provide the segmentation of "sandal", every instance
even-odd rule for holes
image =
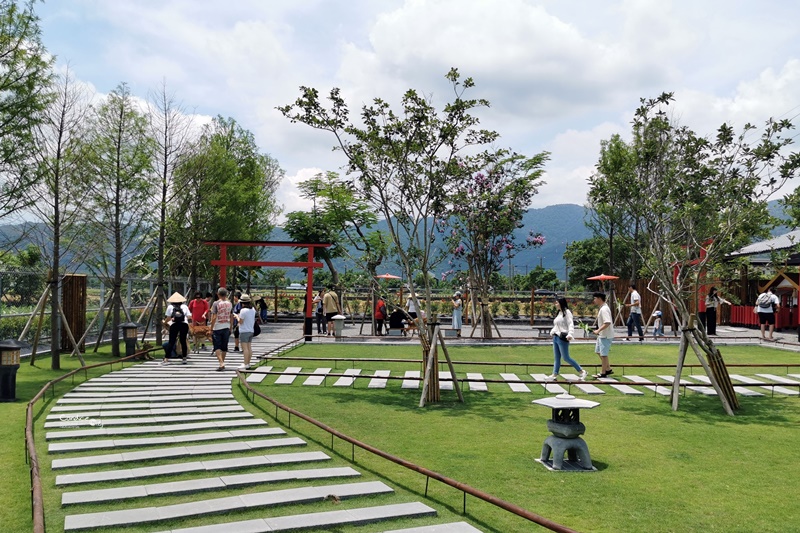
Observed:
[[[225,366],[222,366],[215,370],[219,372],[221,371],[224,371],[225,370]]]

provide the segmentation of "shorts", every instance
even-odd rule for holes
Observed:
[[[775,325],[775,312],[758,312],[759,320],[759,324],[764,325],[764,324]]]
[[[214,350],[219,350],[222,352],[228,352],[228,344],[230,336],[230,328],[224,328],[226,329],[214,330],[212,333],[212,341]]]
[[[247,332],[241,331],[239,335],[240,342],[243,343],[251,343],[251,342],[253,338],[254,332]]]
[[[610,348],[612,344],[612,338],[598,337],[596,341],[595,352],[602,357],[607,357],[609,354]]]
[[[331,322],[333,321],[333,317],[337,315],[339,313],[335,312],[333,313],[326,313],[326,320],[327,322]]]

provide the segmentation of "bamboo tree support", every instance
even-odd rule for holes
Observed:
[[[677,411],[679,402],[680,390],[680,382],[688,344],[687,332],[694,328],[694,315],[692,315],[686,328],[683,328],[679,346],[679,354],[676,369],[676,374],[673,383],[671,398],[673,411]]]
[[[39,310],[39,318],[38,320],[31,353],[31,366],[35,360],[35,356],[37,352],[39,340],[40,340],[42,328],[45,309],[47,304],[48,296],[51,291],[49,283],[45,290],[45,297]]]
[[[22,341],[28,332],[36,314],[43,305],[49,293],[51,287],[47,286],[44,291],[27,322],[18,338],[18,341]]]
[[[441,330],[439,328],[437,337],[438,341],[441,345],[449,368],[451,373],[451,377],[460,402],[464,404],[464,400],[460,384],[456,377],[455,369],[452,362],[445,344],[444,336]]]
[[[81,364],[81,366],[86,366],[86,364],[79,349],[79,344],[75,340],[68,322],[66,315],[60,302],[58,302],[58,308],[62,322],[68,337],[73,346],[74,353],[76,353]]]
[[[438,377],[438,373],[435,373],[434,369],[438,370],[436,344],[439,331],[439,326],[437,323],[434,330],[426,360],[422,391],[419,407],[425,407],[426,401],[435,402],[440,402],[440,393]]]

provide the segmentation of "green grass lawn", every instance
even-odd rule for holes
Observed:
[[[534,461],[548,433],[545,426],[550,410],[530,403],[545,392],[539,387],[534,394],[515,394],[504,384],[489,384],[490,393],[465,392],[466,404],[457,403],[455,392],[442,392],[443,402],[418,409],[420,391],[400,389],[400,381],[390,381],[386,390],[367,389],[368,379],[358,380],[354,388],[320,387],[288,386],[272,386],[273,376],[258,387],[266,394],[356,438],[581,531],[790,531],[800,522],[800,506],[796,502],[800,479],[794,444],[800,425],[800,398],[741,398],[742,407],[736,417],[725,416],[718,399],[689,393],[681,399],[681,410],[673,413],[666,397],[627,397],[615,392],[592,397],[602,405],[581,414],[596,473],[551,473]],[[63,357],[64,371],[50,372],[48,359],[19,368],[17,403],[0,405],[8,429],[0,438],[0,448],[7,472],[0,498],[2,531],[22,532],[31,530],[29,472],[24,460],[24,405],[47,381],[78,366],[78,360]],[[526,372],[550,372],[546,367],[521,368],[468,364],[481,361],[551,364],[552,352],[550,346],[533,347],[451,347],[451,357],[460,362],[456,372],[477,371],[492,379],[500,372],[514,372],[526,379]],[[354,467],[365,475],[363,480],[380,479],[393,486],[402,502],[422,499],[426,478],[356,449]],[[380,347],[342,344],[310,344],[288,353],[292,356],[420,359],[418,345]],[[60,508],[61,489],[55,489],[42,427],[44,416],[37,419],[37,446],[41,459],[48,531],[61,531],[65,514],[100,511],[102,504]],[[469,496],[466,518],[481,529],[498,533],[538,531],[542,529]],[[619,364],[675,363],[676,346],[616,343],[612,349],[612,362]],[[154,526],[165,529],[283,514],[331,510],[329,502],[272,510],[258,510]],[[757,346],[722,347],[726,362],[798,363],[798,354]],[[442,520],[458,521],[463,504],[461,492],[432,480],[427,491]],[[394,370],[394,375],[418,365],[403,363],[330,363],[275,360],[276,369],[299,365],[306,371],[323,366],[336,366],[335,372],[351,367]],[[310,448],[330,451],[331,436],[293,416],[289,434],[308,439]],[[172,496],[124,502],[126,509],[188,501],[198,496]],[[258,416],[269,419],[276,410],[262,400],[251,406],[238,387],[233,388],[239,401]],[[336,440],[331,466],[342,466],[351,460],[351,445]],[[585,365],[596,363],[591,345],[574,344],[573,356]],[[373,533],[387,529],[386,524],[334,529],[340,533]],[[338,508],[398,502],[381,496],[364,501],[343,501]],[[645,377],[671,373],[669,369],[625,369]],[[785,369],[732,369],[747,376],[762,371],[784,375]],[[284,488],[288,485],[240,488],[230,494]],[[208,476],[206,472],[151,480],[157,482]],[[87,356],[87,363],[110,359],[109,354]],[[57,387],[56,399],[73,387],[65,382]],[[392,523],[393,528],[410,527],[421,522]],[[44,415],[54,400],[50,400],[35,411]],[[125,529],[131,532],[153,530],[148,527]],[[280,424],[287,426],[287,415],[279,414]],[[90,371],[90,378],[111,369]],[[149,464],[173,461],[154,458]],[[78,490],[101,487],[87,484]],[[572,393],[587,397],[574,387]],[[697,363],[692,354],[687,363]]]
[[[490,393],[465,392],[466,404],[457,404],[455,392],[442,392],[442,403],[418,409],[419,391],[400,389],[400,381],[390,381],[387,390],[366,389],[368,380],[359,380],[354,388],[274,386],[270,377],[259,388],[268,395],[362,441],[493,494],[553,520],[582,531],[787,531],[799,527],[800,507],[795,496],[800,492],[800,464],[794,447],[800,427],[800,399],[781,396],[756,398],[740,397],[741,408],[735,418],[725,415],[718,399],[689,392],[681,400],[680,411],[672,412],[668,399],[660,396],[628,397],[615,392],[592,397],[602,405],[581,415],[587,429],[585,437],[598,473],[551,473],[535,462],[547,433],[545,425],[550,410],[530,403],[544,393],[540,386],[535,394],[515,394],[504,384],[489,384]],[[553,354],[550,347],[450,348],[453,360],[549,363]],[[410,358],[420,352],[417,347],[381,347],[378,356],[374,347],[345,345],[307,345],[289,353],[294,356]],[[675,363],[678,347],[616,343],[611,351],[613,364]],[[536,527],[468,496],[468,517],[488,531],[537,531]],[[799,354],[757,346],[722,346],[726,363],[799,363]],[[391,481],[418,493],[424,491],[425,478],[356,450],[358,465],[386,475]],[[463,496],[455,490],[431,480],[429,494],[449,509],[460,512]],[[327,447],[331,437],[311,425],[293,418],[292,428]],[[461,364],[456,372],[479,371],[494,379],[502,371],[515,372],[524,379],[526,370]],[[582,363],[595,363],[592,346],[575,344],[572,355]],[[287,366],[303,366],[304,371],[331,364],[318,362],[274,361],[277,370]],[[407,364],[358,363],[362,369],[409,369]],[[757,372],[785,374],[787,369],[739,368],[730,372],[751,375]],[[625,370],[646,377],[670,373],[670,369]],[[333,449],[349,459],[351,446],[338,441]],[[530,368],[529,372],[543,373],[546,368]],[[693,354],[686,363],[697,364]],[[574,387],[573,394],[586,396]]]
[[[3,429],[0,433],[0,463],[4,472],[0,500],[0,529],[5,532],[19,532],[32,531],[30,496],[30,471],[25,459],[25,440],[24,433],[27,402],[49,381],[63,375],[80,366],[79,360],[62,354],[61,361],[62,370],[55,371],[50,369],[51,361],[49,357],[37,357],[36,366],[31,366],[24,360],[17,373],[16,390],[17,402],[0,403],[0,418],[3,422]],[[111,360],[110,347],[100,348],[97,354],[91,353],[83,355],[87,365]],[[36,406],[33,416],[44,414],[53,401],[48,393],[46,401],[40,401]],[[71,379],[56,386],[56,398],[73,387]],[[111,370],[109,366],[87,371],[90,378],[101,375]],[[40,469],[45,470],[45,458],[40,450]],[[36,435],[38,440],[44,441],[43,433],[39,431]],[[82,374],[75,379],[76,385],[83,381]],[[119,369],[120,365],[114,365],[114,369]]]

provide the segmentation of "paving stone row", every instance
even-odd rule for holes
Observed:
[[[332,457],[319,450],[249,455],[260,450],[306,447],[304,439],[287,436],[285,430],[253,416],[235,401],[230,384],[238,358],[234,355],[226,372],[216,372],[216,361],[208,355],[193,354],[186,365],[148,362],[87,381],[59,399],[45,418],[48,453],[61,455],[51,460],[51,469],[60,472],[54,484],[65,489],[60,503],[74,512],[65,516],[64,531],[100,530],[110,527],[157,527],[157,522],[206,519],[209,525],[168,530],[173,532],[194,533],[306,530],[409,518],[436,517],[436,510],[420,502],[387,503],[394,491],[382,481],[357,481],[362,474],[350,466],[303,467],[308,464],[330,461]],[[318,502],[331,498],[337,501],[382,496],[372,506],[354,506],[333,511],[273,516],[283,506]],[[463,522],[413,527],[416,533],[473,533],[478,530]],[[352,386],[360,370],[351,369],[338,377],[333,386]],[[251,512],[263,508],[267,516],[255,520],[235,521],[236,512]],[[384,386],[390,371],[375,372],[373,386]],[[318,371],[309,384],[324,383],[329,369]],[[290,482],[292,487],[263,490],[268,484]],[[193,479],[181,478],[195,472],[208,472],[212,475]],[[289,383],[296,381],[289,368],[284,377]],[[158,504],[161,497],[172,497],[171,504]],[[127,502],[135,508],[117,508],[118,502]],[[265,370],[248,375],[266,377]],[[142,435],[128,438],[112,438],[127,435]],[[172,503],[177,498],[186,499],[181,503]],[[222,519],[210,516],[225,513]],[[88,490],[75,490],[88,484]],[[329,483],[338,477],[341,483]],[[238,470],[243,473],[223,473]]]

